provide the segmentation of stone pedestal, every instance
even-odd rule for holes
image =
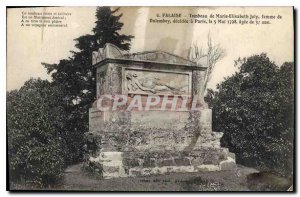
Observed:
[[[101,111],[95,102],[89,113],[89,131],[88,135],[97,137],[96,143],[97,149],[90,155],[89,162],[96,162],[101,164],[104,178],[108,178],[132,176],[144,176],[154,174],[160,174],[176,172],[190,172],[207,171],[230,170],[236,167],[234,154],[230,153],[227,148],[220,147],[220,140],[222,133],[212,131],[212,116],[211,111],[203,102],[202,87],[206,67],[200,65],[172,54],[156,51],[132,54],[128,54],[108,43],[103,49],[93,53],[93,64],[97,70],[97,95],[99,99],[103,95],[114,95],[118,94],[125,95],[129,101],[136,95],[140,95],[143,109],[149,97],[155,95],[172,99],[176,98],[177,104],[174,111],[170,104],[163,110],[154,106],[148,110],[141,110],[137,107],[127,111],[122,109],[113,111]],[[198,100],[198,111],[190,111],[192,100]],[[184,102],[189,108],[182,110],[176,108]],[[157,102],[157,106],[164,105]],[[124,107],[130,105],[126,103]]]

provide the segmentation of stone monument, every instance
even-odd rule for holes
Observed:
[[[130,54],[109,43],[92,54],[93,65],[96,70],[96,77],[97,99],[89,111],[89,131],[86,135],[92,139],[94,148],[88,157],[89,162],[101,166],[102,176],[106,178],[136,176],[144,176],[154,174],[162,174],[176,172],[188,172],[209,171],[230,170],[236,167],[234,154],[230,153],[228,149],[220,146],[220,140],[222,133],[212,131],[212,113],[203,100],[202,87],[206,67],[170,53],[159,51],[152,51]],[[116,94],[127,98],[126,103],[114,98]],[[116,106],[110,102],[114,99],[118,102]],[[116,110],[103,110],[105,106]],[[198,110],[191,110],[192,104]],[[130,104],[130,111],[126,109]],[[138,103],[132,104],[131,100]]]

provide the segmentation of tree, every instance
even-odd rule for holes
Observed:
[[[61,177],[64,167],[62,143],[60,136],[60,132],[62,125],[61,120],[64,120],[64,111],[56,102],[58,97],[62,97],[60,90],[52,86],[48,81],[44,81],[40,79],[29,79],[19,91],[15,90],[7,93],[7,117],[8,147],[9,172],[10,178],[10,183],[34,183],[34,185],[42,186],[56,183]]]
[[[106,43],[110,43],[115,45],[124,50],[129,50],[130,48],[130,42],[133,37],[134,36],[129,35],[119,34],[119,32],[122,28],[124,24],[119,21],[123,14],[120,14],[115,16],[114,14],[118,12],[120,8],[118,8],[114,10],[112,10],[108,7],[98,7],[96,13],[97,21],[95,22],[96,24],[95,28],[93,29],[94,35],[99,46],[97,47],[103,47]]]
[[[217,91],[209,90],[205,99],[209,106],[213,108],[213,130],[224,132],[224,136],[221,143],[237,154],[237,161],[242,164],[249,166],[256,167],[263,170],[274,170],[285,175],[291,175],[293,166],[293,149],[294,127],[294,83],[293,81],[294,63],[286,63],[279,67],[270,61],[266,54],[252,56],[241,61],[240,70],[217,86]]]
[[[208,83],[211,77],[211,74],[217,62],[224,57],[225,53],[225,50],[220,47],[219,44],[213,44],[210,34],[208,34],[207,47],[207,49],[202,49],[204,48],[200,47],[195,44],[191,47],[190,47],[188,56],[191,61],[194,61],[199,64],[202,64],[200,63],[203,58],[206,58],[207,61],[205,66],[207,66],[207,69],[204,77],[204,81],[202,90],[203,90],[202,94],[204,94],[205,91]]]
[[[133,36],[129,35],[119,34],[124,24],[120,20],[123,14],[117,14],[119,8],[112,10],[108,7],[98,7],[96,11],[96,20],[92,35],[84,35],[77,38],[75,46],[78,50],[72,51],[72,56],[67,59],[60,60],[58,64],[52,64],[42,63],[47,70],[48,74],[51,74],[53,81],[53,85],[58,86],[64,91],[65,96],[61,102],[68,114],[64,129],[65,133],[64,139],[67,141],[67,149],[69,150],[68,163],[73,163],[79,161],[82,157],[82,148],[84,145],[83,137],[84,133],[88,131],[88,110],[90,106],[96,99],[96,91],[95,70],[92,65],[92,52],[102,48],[107,43],[111,43],[124,50],[130,50],[130,42]]]

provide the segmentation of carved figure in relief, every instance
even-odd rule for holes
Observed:
[[[172,85],[164,83],[161,82],[159,78],[155,77],[151,77],[151,79],[150,79],[146,77],[142,77],[138,78],[138,75],[135,73],[127,73],[126,75],[127,85],[127,89],[134,92],[138,90],[138,89],[144,91],[149,92],[153,92],[151,93],[155,94],[158,92],[169,92],[175,94],[182,94],[186,92],[185,90],[186,86],[186,85],[181,86],[183,87],[173,87]]]
[[[154,93],[152,94],[156,94],[156,91],[150,88],[145,87],[139,82],[137,78],[137,74],[135,73],[128,73],[126,74],[127,84],[127,89],[130,91],[135,91],[139,89],[143,91],[148,91]]]

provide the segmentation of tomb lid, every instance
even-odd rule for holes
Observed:
[[[110,43],[107,43],[103,48],[99,48],[99,50],[98,51],[94,51],[92,55],[92,65],[102,65],[105,61],[110,60],[128,61],[139,62],[150,62],[155,63],[170,64],[186,66],[202,68],[207,68],[203,66],[198,64],[197,63],[173,54],[167,52],[161,51],[148,51],[136,53],[129,53],[126,51],[120,49],[116,46]]]

